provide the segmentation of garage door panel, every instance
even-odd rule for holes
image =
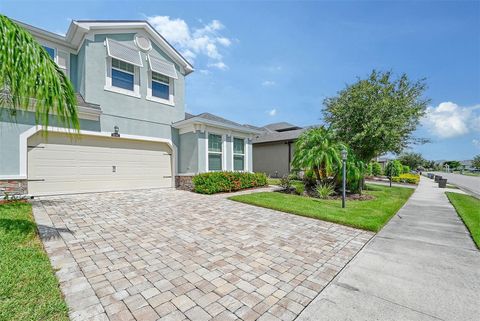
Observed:
[[[83,192],[91,192],[162,187],[168,187],[172,186],[171,159],[169,147],[165,143],[125,140],[117,138],[85,136],[81,139],[72,140],[66,134],[51,133],[46,141],[42,135],[36,135],[29,139],[28,163],[29,193],[35,195]]]

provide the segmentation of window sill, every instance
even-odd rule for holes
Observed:
[[[104,90],[108,91],[125,95],[137,98],[141,98],[140,94],[135,92],[111,86],[104,86]]]
[[[164,99],[155,97],[153,96],[147,95],[146,97],[146,101],[147,100],[155,102],[160,103],[174,107],[175,106],[174,101]]]

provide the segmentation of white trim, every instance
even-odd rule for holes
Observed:
[[[16,175],[8,175],[4,176],[0,175],[0,180],[24,180],[28,178],[26,176]]]
[[[75,134],[78,132],[67,128],[53,127],[37,126],[29,129],[19,135],[19,174],[17,179],[25,179],[28,177],[27,168],[28,138],[43,130],[48,130],[48,132]],[[125,134],[121,134],[122,137],[114,139],[122,139],[146,141],[153,142],[166,143],[170,148],[172,152],[172,185],[174,185],[174,180],[173,176],[177,174],[176,161],[177,147],[173,145],[172,140],[163,138]],[[77,134],[83,135],[101,137],[111,138],[111,132],[100,132],[81,130]]]
[[[226,144],[227,144],[226,139],[226,135],[224,134],[220,137],[222,137],[222,171],[224,171],[228,170],[227,167],[227,162],[226,155],[227,151]]]
[[[231,131],[235,131],[239,133],[242,133],[250,135],[256,134],[260,134],[263,132],[256,130],[254,130],[244,126],[238,126],[227,124],[220,122],[201,118],[194,116],[194,117],[177,122],[171,125],[178,129],[189,128],[189,132],[195,125],[201,124],[205,126],[205,125],[209,125],[216,128],[223,129]]]
[[[247,158],[247,138],[239,137],[232,136],[232,171],[242,171],[246,172],[248,171]],[[234,148],[234,140],[235,138],[244,140],[243,141],[244,146],[244,150],[243,154],[235,153]],[[241,170],[235,170],[234,165],[234,156],[237,155],[243,156],[244,164],[244,168]]]
[[[226,171],[226,138],[225,134],[222,134],[214,132],[210,132],[207,131],[205,132],[206,136],[206,171],[209,172],[213,172],[217,170],[210,170],[209,167],[209,155],[210,153],[215,154],[220,154],[221,156],[221,167],[220,171]],[[222,140],[222,151],[220,152],[210,152],[208,148],[209,134],[220,136]]]
[[[250,170],[249,166],[249,162],[248,155],[249,157],[248,148],[248,138],[244,139],[244,170],[245,172],[249,172]]]
[[[152,70],[149,69],[147,73],[148,73],[148,78],[147,91],[146,100],[147,100],[164,104],[171,106],[175,106],[175,98],[174,91],[175,93],[174,84],[174,79],[171,78],[167,76],[165,76],[169,78],[169,100],[163,99],[152,95],[152,82],[154,81],[152,78]],[[161,83],[162,82],[154,80],[157,82]]]
[[[125,29],[129,30],[137,28],[147,32],[152,37],[162,50],[164,50],[168,55],[185,69],[186,74],[193,72],[194,70],[193,66],[175,50],[173,46],[166,41],[158,32],[145,21],[121,22],[112,22],[92,21],[88,22],[76,21],[72,21],[72,23],[67,32],[66,39],[70,39],[73,38],[78,29],[83,29],[84,32],[92,32],[101,31],[101,33],[109,33],[113,32],[118,33],[121,29],[125,30]],[[74,24],[78,27],[73,29],[72,24]]]

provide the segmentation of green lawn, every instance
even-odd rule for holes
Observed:
[[[268,185],[280,185],[280,179],[278,178],[267,178],[267,181]]]
[[[332,222],[376,232],[380,230],[389,220],[403,205],[414,191],[412,188],[394,187],[389,187],[377,185],[368,185],[368,190],[364,193],[374,195],[376,199],[364,201],[347,201],[347,208],[341,209],[341,200],[323,200],[294,195],[275,192],[265,192],[234,196],[230,197],[229,199],[249,204],[273,209],[298,215],[310,217]]]
[[[36,231],[36,226],[33,220],[31,207],[29,203],[14,202],[16,203],[0,204],[0,320],[40,320],[44,321],[51,320],[68,320],[68,310],[61,294],[57,280]]]
[[[471,235],[478,248],[480,249],[480,200],[472,196],[468,195],[450,192],[446,192],[447,196],[455,208],[459,216],[460,216],[470,232]]]

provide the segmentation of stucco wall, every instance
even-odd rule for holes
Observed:
[[[11,175],[19,175],[20,170],[19,167],[19,138],[20,134],[35,126],[35,115],[31,112],[18,111],[15,120],[9,119],[12,121],[4,121],[0,122],[0,175],[10,176]],[[100,131],[100,122],[88,120],[80,120],[81,129],[92,131]],[[61,126],[53,116],[50,120],[50,126],[61,127]],[[1,115],[3,120],[9,120],[5,112]]]
[[[196,173],[198,170],[198,134],[191,132],[179,135],[179,144],[180,142],[179,151],[179,168],[178,172],[181,174],[190,173]]]
[[[174,81],[175,106],[150,101],[146,100],[148,81],[148,63],[146,59],[146,54],[142,53],[143,67],[140,68],[140,98],[130,96],[105,90],[107,63],[106,49],[104,42],[107,37],[133,46],[134,33],[127,34],[103,34],[95,35],[94,41],[89,41],[86,46],[85,51],[87,62],[85,66],[85,96],[86,101],[100,105],[103,112],[101,119],[101,128],[108,131],[116,125],[120,127],[120,133],[151,136],[172,139],[171,123],[184,119],[184,75],[181,74],[179,66],[176,66],[179,79]],[[155,52],[154,54],[159,57],[165,57],[165,53]],[[153,51],[159,50],[158,46],[153,46]]]
[[[253,144],[253,172],[261,172],[265,173],[269,176],[274,177],[281,177],[285,175],[289,174],[289,167],[288,158],[289,148],[287,143],[283,142],[278,143],[262,144]],[[293,156],[293,150],[292,153]]]

